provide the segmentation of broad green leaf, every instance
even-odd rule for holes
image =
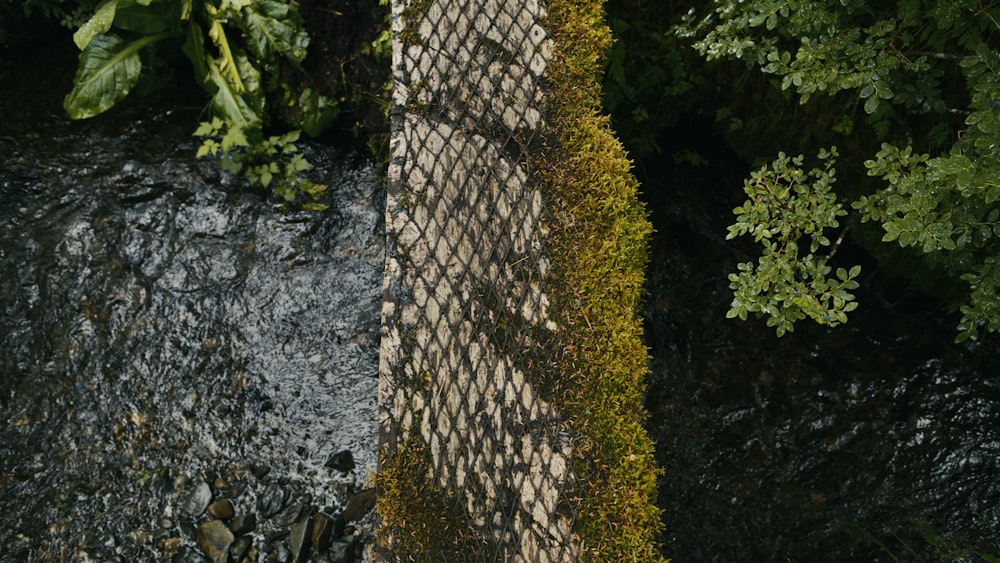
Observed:
[[[238,65],[228,41],[224,28],[219,20],[213,20],[209,27],[208,35],[218,48],[221,55],[220,61],[215,68],[219,75],[225,78],[229,84],[237,93],[242,94],[245,90],[245,86],[239,73]]]
[[[306,181],[299,187],[303,192],[315,198],[320,196],[326,191],[328,187],[324,184],[317,184],[310,181]]]
[[[201,122],[196,130],[193,134],[193,136],[204,136],[209,135],[215,133],[216,129],[213,129],[212,124],[208,122]]]
[[[138,53],[141,48],[166,36],[162,34],[143,38],[131,43],[111,34],[103,34],[93,38],[81,55],[73,89],[64,99],[64,107],[72,119],[83,119],[95,116],[109,109],[126,96],[138,80],[141,69],[141,61]]]
[[[266,97],[261,86],[261,74],[257,67],[253,64],[248,56],[240,49],[233,47],[233,55],[237,63],[237,69],[244,88],[243,97],[249,103],[256,113],[263,115],[265,111]]]
[[[243,21],[248,45],[255,58],[269,68],[272,67],[279,54],[283,55],[291,62],[296,65],[300,64],[305,57],[309,39],[306,32],[287,18],[287,6],[274,2],[261,2],[243,10]],[[278,6],[269,6],[274,3]]]
[[[262,124],[262,119],[253,109],[221,72],[213,59],[206,59],[209,72],[208,80],[217,88],[212,100],[215,111],[224,118],[231,128],[237,128],[243,130],[259,129]]]
[[[214,92],[210,85],[209,75],[210,73],[207,62],[209,58],[204,49],[204,37],[200,26],[190,21],[182,49],[185,54],[192,64],[195,74],[195,78],[202,87],[209,89],[210,92]]]
[[[316,137],[332,124],[339,114],[339,109],[335,101],[316,93],[310,89],[305,89],[300,96],[299,103],[303,114],[301,125],[303,131],[311,137]]]
[[[219,144],[215,141],[211,139],[206,139],[203,143],[199,148],[196,153],[196,158],[200,158],[206,155],[214,155],[218,152],[219,148]]]
[[[224,152],[229,152],[234,146],[249,147],[249,142],[241,129],[237,128],[230,128],[223,137],[222,140],[221,145]]]
[[[98,7],[93,16],[76,31],[73,36],[74,42],[81,51],[85,49],[94,37],[108,32],[113,24],[119,0],[107,0]]]
[[[875,112],[879,105],[879,98],[876,96],[869,96],[864,105],[864,109],[866,113],[870,114]]]
[[[148,35],[158,33],[171,29],[177,29],[178,22],[175,5],[171,3],[158,3],[148,6],[124,6],[120,7],[114,20],[114,27]]]

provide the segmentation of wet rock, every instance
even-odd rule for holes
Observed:
[[[234,543],[234,537],[231,531],[219,519],[205,522],[199,526],[197,537],[197,544],[202,551],[210,558],[213,563],[227,563],[229,547]]]
[[[171,563],[209,563],[209,559],[197,551],[184,546],[171,558]]]
[[[310,537],[313,548],[316,552],[325,552],[329,546],[330,542],[335,526],[334,520],[327,515],[322,513],[317,513],[313,519],[313,524]]]
[[[328,468],[344,472],[352,471],[355,467],[353,456],[350,450],[344,450],[330,456],[324,465]]]
[[[168,517],[161,517],[157,522],[157,527],[152,537],[157,540],[161,540],[169,537],[173,533],[175,525],[173,520]]]
[[[152,543],[153,538],[153,534],[146,530],[135,530],[129,533],[129,541],[136,546],[143,546]]]
[[[256,516],[253,512],[246,514],[242,514],[232,519],[229,526],[231,531],[238,536],[248,534],[256,529]]]
[[[207,511],[209,515],[216,519],[223,520],[230,520],[234,515],[234,509],[232,503],[228,500],[222,500],[211,503],[208,507]]]
[[[162,553],[165,558],[171,558],[181,550],[183,544],[181,538],[177,537],[169,537],[157,543],[157,547]]]
[[[241,536],[235,540],[233,544],[230,547],[229,551],[232,561],[239,562],[247,555],[252,545],[252,539],[247,536]]]
[[[374,507],[376,498],[375,489],[368,489],[352,496],[348,502],[343,512],[343,517],[346,522],[355,522],[362,518]]]
[[[306,560],[311,542],[312,517],[306,516],[291,526],[289,537],[292,559],[294,563],[301,563]]]
[[[164,516],[158,520],[158,528],[165,530],[169,530],[174,527],[174,523],[172,519],[168,517]]]
[[[211,490],[208,484],[203,481],[199,481],[185,502],[183,508],[184,512],[193,517],[198,517],[205,511],[211,500]]]
[[[258,500],[258,509],[261,515],[265,518],[270,518],[279,512],[284,506],[287,495],[286,491],[279,485],[273,484],[267,488]]]
[[[2,472],[25,486],[13,488],[0,515],[0,561],[57,560],[60,553],[98,561],[170,561],[207,562],[195,542],[209,505],[227,498],[245,519],[224,521],[237,539],[253,531],[245,558],[258,563],[288,536],[267,536],[275,525],[271,518],[312,490],[317,503],[341,507],[350,495],[331,486],[322,456],[305,472],[294,452],[305,444],[311,453],[318,443],[372,443],[377,348],[361,350],[347,339],[354,331],[377,331],[382,269],[377,180],[367,181],[367,165],[354,167],[342,179],[324,171],[325,147],[315,173],[331,182],[332,214],[287,213],[203,159],[195,160],[187,127],[200,108],[153,116],[143,112],[139,127],[116,121],[93,127],[61,121],[31,125],[32,140],[0,136],[0,187],[0,259],[5,352],[0,358],[10,422],[0,433],[6,448]],[[287,492],[273,494],[267,521],[255,506],[269,485],[278,481]],[[134,134],[146,130],[171,133],[156,140]],[[357,447],[361,467],[375,448]],[[264,400],[272,406],[266,417],[254,416]],[[36,142],[35,130],[55,135]],[[327,391],[329,377],[337,381],[336,393]],[[153,468],[140,476],[131,472],[136,468]],[[314,412],[337,413],[317,420]],[[212,518],[225,517],[212,507]]]
[[[355,560],[354,546],[352,542],[340,539],[331,543],[328,550],[328,560],[332,563],[353,563]]]
[[[266,560],[269,563],[289,563],[291,560],[291,553],[288,547],[283,544],[277,544]]]
[[[259,480],[264,479],[271,472],[271,468],[268,465],[258,464],[253,466],[251,470],[253,475]]]
[[[192,538],[196,536],[197,532],[196,521],[188,519],[180,520],[178,527],[183,537]]]
[[[292,526],[299,518],[305,508],[304,504],[297,502],[292,502],[285,509],[274,517],[273,520],[276,525],[287,528]]]

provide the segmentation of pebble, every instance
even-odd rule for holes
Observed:
[[[353,545],[350,542],[342,540],[337,540],[330,544],[328,552],[328,560],[332,563],[352,563],[355,561]]]
[[[269,486],[260,497],[258,501],[258,509],[264,518],[269,518],[279,512],[284,505],[286,498],[286,493],[284,489],[275,484]]]
[[[274,523],[282,527],[290,527],[297,521],[306,507],[301,503],[296,502],[288,505],[287,508],[273,518]]]
[[[230,523],[230,530],[236,535],[244,535],[256,530],[256,516],[253,512],[247,514],[242,514],[234,518]]]
[[[308,515],[292,525],[290,529],[289,542],[291,550],[292,560],[295,563],[299,563],[304,562],[308,554],[311,542],[312,517]]]
[[[249,551],[252,545],[252,539],[247,536],[241,536],[235,540],[233,544],[230,547],[229,551],[232,561],[238,562],[242,561],[244,557]]]
[[[360,492],[352,496],[343,511],[343,517],[346,522],[354,522],[361,519],[374,507],[376,499],[375,489],[369,489]]]
[[[350,450],[344,450],[330,456],[324,465],[328,468],[344,472],[352,471],[355,467],[355,463],[352,454]]]
[[[174,523],[172,519],[168,517],[164,516],[158,520],[158,524],[159,528],[165,530],[169,530],[174,527]]]
[[[316,552],[325,552],[328,548],[335,528],[334,521],[328,515],[321,513],[317,513],[313,519],[313,525],[311,533],[311,544]]]
[[[227,563],[229,548],[234,541],[234,537],[231,531],[219,520],[212,520],[202,523],[199,527],[197,537],[197,544],[205,554],[210,558],[213,563]]]
[[[204,512],[211,500],[211,490],[208,484],[203,481],[199,481],[190,495],[184,505],[184,512],[193,517],[198,517]]]
[[[287,546],[283,544],[278,544],[274,550],[267,559],[268,562],[273,563],[289,563],[291,560],[291,554]]]
[[[180,551],[183,545],[180,537],[171,537],[163,540],[156,545],[163,553],[165,557],[171,557]]]
[[[209,515],[216,519],[223,520],[228,520],[234,517],[234,509],[232,503],[228,500],[220,500],[222,501],[217,501],[210,504],[207,509]]]
[[[204,556],[196,551],[185,546],[180,549],[171,559],[171,563],[208,563],[209,560]]]

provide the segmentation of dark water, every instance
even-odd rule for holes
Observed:
[[[997,337],[972,346],[953,345],[955,319],[931,315],[916,296],[903,297],[878,279],[866,275],[860,305],[848,325],[831,330],[800,323],[792,335],[779,339],[761,322],[742,323],[724,318],[731,296],[726,277],[738,261],[749,261],[748,248],[724,240],[731,208],[742,202],[740,163],[713,148],[703,148],[713,165],[704,167],[664,166],[646,188],[657,230],[648,284],[647,336],[654,356],[647,407],[663,475],[660,494],[666,528],[663,553],[675,561],[934,561],[942,558],[923,535],[925,531],[967,552],[1000,553],[1000,357]]]
[[[351,494],[368,486],[368,473],[375,467],[377,359],[383,244],[381,177],[367,159],[319,145],[305,146],[316,180],[330,185],[329,212],[311,213],[285,210],[218,170],[214,162],[194,160],[194,131],[203,99],[189,88],[178,88],[86,122],[69,122],[59,107],[72,75],[72,51],[56,51],[26,62],[20,53],[0,53],[0,81],[11,94],[0,105],[0,311],[0,561],[152,560],[192,544],[194,520],[182,508],[197,481],[213,484],[213,495],[232,497],[237,513],[260,512],[252,542],[262,555],[282,542],[289,523],[310,510],[338,514]],[[325,466],[332,453],[351,451],[357,468],[346,472]],[[272,525],[259,507],[269,493],[286,522]]]

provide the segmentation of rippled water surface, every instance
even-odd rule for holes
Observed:
[[[180,508],[195,481],[239,480],[240,494],[231,493],[238,511],[252,512],[264,490],[277,487],[288,500],[336,514],[353,492],[365,487],[375,464],[375,396],[383,242],[381,177],[365,158],[315,144],[304,148],[315,167],[313,178],[330,186],[329,211],[314,213],[287,211],[217,170],[215,163],[193,159],[196,145],[191,133],[199,120],[201,97],[181,88],[85,122],[70,122],[59,109],[74,63],[58,56],[25,64],[10,52],[0,59],[0,81],[14,93],[0,104],[0,287],[0,492],[0,561],[62,561],[86,553],[96,559],[146,560],[191,539],[178,531]],[[326,466],[332,454],[351,451],[357,467],[346,471]],[[257,535],[271,533],[262,524]]]

